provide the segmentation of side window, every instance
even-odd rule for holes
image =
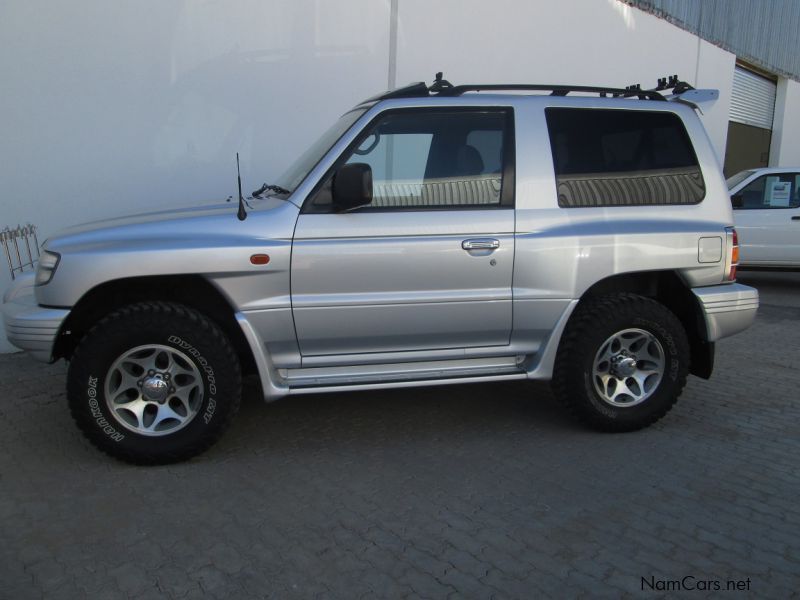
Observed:
[[[474,130],[469,133],[467,137],[467,145],[474,147],[478,152],[483,162],[485,173],[499,174],[502,170],[502,155],[503,131],[498,129],[491,130]]]
[[[344,157],[345,164],[366,163],[371,167],[373,179],[373,199],[371,204],[358,210],[405,209],[488,208],[509,204],[513,197],[503,193],[504,148],[509,136],[507,131],[509,119],[507,110],[458,111],[436,110],[390,111],[371,125]],[[312,200],[311,212],[325,212],[331,202],[330,177]]]
[[[800,183],[800,174],[794,173],[763,175],[750,183],[737,193],[736,209],[800,208],[800,195],[797,190]]]
[[[548,108],[546,114],[557,184],[559,206],[566,207],[698,204],[705,196],[705,187],[700,168],[685,127],[677,115],[666,112],[598,109]]]
[[[396,181],[403,181],[416,185],[423,184],[433,136],[429,133],[408,133],[406,134],[370,135],[352,154],[346,163],[365,163],[371,166],[374,183]]]

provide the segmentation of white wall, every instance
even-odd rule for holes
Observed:
[[[392,69],[389,44],[392,0],[75,0],[70,2],[14,0],[0,4],[0,118],[3,124],[0,139],[0,226],[31,222],[39,226],[42,240],[64,226],[89,220],[172,205],[218,201],[235,192],[235,151],[242,153],[242,175],[247,191],[273,178],[337,116],[358,101],[386,88]],[[724,151],[734,56],[665,22],[616,0],[576,0],[525,2],[521,0],[397,0],[396,83],[431,79],[439,69],[453,82],[522,82],[624,85],[638,81],[649,88],[658,76],[676,73],[694,85],[721,89],[721,100],[703,118],[719,155]],[[6,269],[0,266],[0,290],[10,283]],[[0,330],[0,350],[6,338]]]
[[[654,87],[658,77],[675,74],[694,86],[721,89],[721,99],[704,115],[703,120],[719,157],[724,155],[735,56],[658,18],[616,0],[575,0],[523,2],[519,0],[440,0],[434,3],[424,0],[399,0],[398,83],[432,77],[434,71],[443,70],[446,78],[454,83],[534,83],[577,84],[620,87],[639,82],[644,87]]]
[[[769,167],[800,167],[800,83],[783,78],[778,81],[773,130],[773,135],[771,143]]]
[[[241,152],[243,180],[248,191],[276,176],[340,114],[357,102],[387,87],[390,0],[114,0],[76,0],[69,2],[20,0],[0,3],[0,183],[0,227],[30,222],[40,226],[40,241],[65,225],[171,205],[222,200],[236,191],[235,152]],[[0,257],[0,292],[10,283],[4,257]],[[0,349],[9,348],[0,329]]]

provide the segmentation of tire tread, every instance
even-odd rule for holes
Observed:
[[[638,314],[651,317],[655,320],[666,319],[670,320],[669,327],[684,332],[683,326],[674,314],[657,301],[637,294],[625,292],[591,299],[583,302],[578,306],[563,335],[558,350],[551,386],[556,397],[577,420],[594,429],[611,432],[635,431],[649,426],[664,417],[673,407],[686,384],[688,368],[680,369],[671,399],[646,418],[635,422],[609,420],[590,408],[587,404],[572,388],[576,385],[574,372],[569,367],[575,363],[584,339],[588,331],[612,325],[616,315],[625,310],[635,309]],[[689,349],[685,334],[675,341],[679,346],[679,351],[688,357]]]
[[[238,411],[241,401],[241,377],[238,357],[231,343],[217,325],[197,310],[178,303],[159,301],[145,301],[125,306],[111,313],[96,323],[79,342],[70,361],[67,390],[71,415],[79,428],[91,443],[110,456],[129,463],[141,465],[167,464],[182,461],[203,452],[216,443],[230,424]],[[195,442],[175,451],[154,453],[134,452],[119,446],[110,444],[106,436],[101,435],[86,410],[81,410],[74,399],[80,398],[83,392],[84,380],[76,376],[73,367],[85,363],[86,359],[99,350],[94,341],[106,335],[123,335],[127,332],[133,333],[141,328],[143,322],[152,321],[157,317],[165,317],[182,319],[211,340],[213,344],[225,354],[230,363],[236,365],[235,372],[225,375],[233,377],[234,394],[225,401],[230,404],[222,419],[209,435],[204,436]]]

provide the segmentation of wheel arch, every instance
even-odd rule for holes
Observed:
[[[69,359],[80,340],[99,320],[123,306],[144,301],[162,301],[179,303],[199,311],[217,324],[230,340],[239,356],[243,371],[248,374],[256,371],[252,351],[235,317],[235,311],[229,300],[212,282],[200,275],[170,275],[166,276],[150,276],[118,279],[105,282],[86,292],[72,308],[62,327],[54,348],[54,357]]]
[[[626,292],[638,294],[657,301],[672,311],[683,325],[690,343],[690,373],[707,379],[713,370],[714,354],[714,343],[705,341],[705,326],[703,313],[696,297],[678,272],[668,271],[649,271],[618,274],[600,280],[587,289],[581,297],[580,302],[600,296]]]

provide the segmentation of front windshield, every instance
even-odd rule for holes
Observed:
[[[316,165],[349,128],[366,112],[367,108],[359,108],[346,113],[291,165],[277,180],[276,184],[293,192]]]
[[[754,171],[750,170],[746,170],[738,173],[732,176],[726,180],[727,186],[729,190],[730,190],[754,173]]]

